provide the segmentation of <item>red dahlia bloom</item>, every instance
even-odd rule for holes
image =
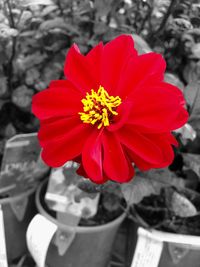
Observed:
[[[182,93],[178,88],[163,81],[166,64],[162,56],[153,52],[139,56],[134,48],[134,43],[132,37],[127,35],[122,35],[105,45],[101,43],[95,47],[85,56],[80,53],[77,45],[73,45],[70,49],[67,56],[64,69],[66,80],[57,80],[50,83],[49,88],[37,94],[33,98],[32,112],[42,121],[38,136],[42,148],[42,158],[49,166],[58,167],[69,161],[79,157],[81,164],[80,171],[96,183],[102,183],[109,179],[119,182],[127,182],[135,175],[132,163],[142,170],[147,170],[151,168],[160,168],[168,166],[172,161],[174,157],[172,146],[178,144],[171,132],[186,123],[188,115],[184,107],[185,103]]]

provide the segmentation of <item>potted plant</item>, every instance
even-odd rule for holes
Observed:
[[[4,0],[0,5],[0,32],[1,42],[0,53],[1,57],[0,76],[1,89],[0,94],[0,110],[1,124],[0,141],[1,155],[4,144],[7,139],[17,133],[37,131],[38,127],[38,120],[30,113],[30,106],[32,95],[37,92],[46,88],[49,84],[50,80],[62,78],[62,65],[67,49],[74,42],[78,43],[81,51],[85,54],[93,46],[102,41],[106,42],[118,35],[125,32],[129,34],[136,32],[145,38],[154,50],[163,53],[167,60],[168,70],[184,77],[184,81],[198,76],[198,66],[197,62],[198,54],[198,31],[190,28],[198,24],[198,4],[186,0],[180,3],[176,1],[160,1],[156,2],[142,1],[101,1],[84,1],[20,0],[16,1]],[[142,52],[149,52],[149,48],[144,43],[136,48]],[[175,75],[171,73],[168,77],[170,83],[174,83]],[[191,17],[191,23],[184,20],[189,13]],[[188,30],[192,30],[191,34],[182,35]],[[184,18],[175,18],[182,12]],[[133,38],[140,43],[139,38],[136,34]],[[182,75],[183,63],[187,66]],[[194,54],[196,58],[188,58]],[[196,45],[194,49],[189,49],[194,45]],[[178,88],[183,86],[179,83]],[[81,162],[79,157],[76,161]],[[188,57],[184,57],[188,52]]]
[[[49,88],[35,95],[32,102],[32,111],[40,120],[40,128],[38,136],[42,150],[42,157],[45,162],[52,167],[57,168],[70,160],[78,162],[79,166],[77,173],[82,176],[86,177],[86,187],[98,188],[98,184],[107,184],[110,179],[117,187],[121,187],[127,200],[132,186],[128,183],[134,175],[134,169],[132,163],[143,170],[168,166],[172,161],[174,156],[172,146],[177,146],[177,141],[170,132],[186,123],[188,116],[184,105],[185,101],[181,92],[177,87],[163,81],[164,77],[165,63],[161,55],[152,52],[144,55],[138,55],[133,45],[133,38],[129,35],[122,35],[104,45],[101,43],[95,47],[84,57],[80,52],[77,45],[73,45],[68,52],[64,68],[64,72],[67,79],[50,82]],[[67,264],[71,266],[88,266],[90,254],[85,247],[84,260],[77,257],[72,260],[69,255],[58,260],[58,252],[49,251],[50,258],[46,260],[49,266],[63,266]],[[45,261],[38,261],[37,254],[32,250],[34,235],[28,230],[27,237],[30,249],[39,266],[43,266]],[[96,255],[90,266],[107,266],[108,258],[104,255],[101,263]],[[85,236],[81,242],[78,235],[76,244],[84,243]],[[79,251],[71,243],[69,250]],[[90,232],[95,232],[100,226],[94,226]],[[44,214],[44,210],[38,204],[40,212]],[[37,245],[42,237],[38,234]],[[29,228],[36,229],[32,222]],[[108,229],[109,222],[103,226]],[[94,242],[102,245],[101,240]],[[41,188],[39,196],[44,194]],[[111,199],[115,196],[111,190]],[[60,225],[61,229],[65,231],[64,226]],[[124,215],[117,221],[121,222]],[[45,212],[45,217],[51,218]],[[84,228],[79,232],[86,232]],[[160,99],[156,103],[154,99]],[[101,254],[100,249],[96,252]],[[107,240],[102,242],[106,244]]]
[[[143,188],[145,188],[141,198],[136,198],[133,196],[132,200],[131,219],[134,221],[132,225],[132,235],[129,249],[131,250],[127,262],[128,266],[134,266],[140,252],[142,255],[144,249],[140,243],[142,239],[153,247],[153,242],[158,242],[157,252],[158,258],[156,263],[151,262],[153,266],[188,266],[188,264],[195,267],[198,266],[199,258],[199,247],[200,243],[199,232],[199,201],[200,197],[199,190],[199,178],[194,167],[199,160],[199,155],[183,153],[180,154],[184,163],[176,169],[177,173],[176,175],[169,170],[152,171],[148,172],[144,175],[138,174],[138,179],[144,179],[144,183]],[[149,258],[148,251],[143,258]]]

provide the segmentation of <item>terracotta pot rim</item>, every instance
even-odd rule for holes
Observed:
[[[19,194],[14,196],[8,197],[1,199],[0,200],[0,205],[4,204],[8,204],[11,203],[16,202],[30,195],[34,192],[36,188],[31,188],[29,189],[25,192],[23,192]]]
[[[36,192],[35,198],[36,202],[36,206],[39,212],[48,219],[52,222],[57,225],[59,229],[66,231],[74,231],[74,227],[73,226],[69,226],[65,224],[61,223],[47,212],[44,208],[40,202],[40,194],[43,187],[47,182],[47,179],[41,183]],[[128,208],[120,215],[120,216],[115,219],[114,220],[102,225],[94,226],[77,226],[76,228],[76,232],[78,233],[97,232],[101,231],[104,229],[108,228],[112,228],[112,226],[120,224],[125,218],[127,214]]]

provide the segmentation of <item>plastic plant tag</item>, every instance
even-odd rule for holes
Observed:
[[[76,171],[77,165],[76,163],[68,162],[64,167],[52,170],[49,180],[47,191],[45,197],[45,199],[50,209],[54,210],[58,212],[67,213],[71,214],[80,218],[81,217],[88,218],[94,216],[97,212],[100,193],[89,193],[82,190],[78,187],[80,180],[83,181],[84,178],[77,175],[75,171]]]
[[[138,231],[138,238],[134,255],[131,267],[156,267],[158,266],[162,251],[164,242],[168,243],[168,247],[172,260],[177,265],[179,261],[185,257],[189,250],[198,250],[199,252],[200,246],[200,236],[183,235],[179,234],[177,239],[177,234],[163,232],[152,229],[151,230],[147,230],[139,226]]]
[[[8,267],[7,255],[6,248],[5,231],[4,226],[3,211],[1,205],[0,206],[0,266],[3,267]]]
[[[189,248],[181,246],[177,245],[179,244],[168,243],[168,247],[169,253],[174,264],[178,264],[180,261],[184,259],[184,258],[188,253],[190,251]]]
[[[41,150],[38,142],[36,132],[31,134],[20,134],[13,137],[7,141],[4,152],[1,169],[0,182],[0,194],[4,193],[8,194],[12,196],[17,195],[22,192],[25,192],[27,189],[36,185],[38,179],[43,176],[47,169],[47,168],[41,165],[40,152]]]
[[[75,228],[72,230],[68,231],[64,231],[58,230],[56,233],[55,244],[57,245],[58,249],[58,254],[61,256],[63,256],[70,246],[74,239],[76,234],[75,229]]]
[[[48,249],[53,236],[57,230],[57,225],[48,220],[43,216],[39,214],[37,214],[32,220],[30,224],[29,225],[26,235],[27,244],[29,251],[31,254],[37,265],[37,267],[45,267],[45,262]]]
[[[24,197],[26,198],[21,199],[18,201],[11,202],[10,205],[13,211],[13,212],[18,220],[18,221],[22,221],[24,217],[28,203],[28,197]]]
[[[157,267],[159,263],[163,247],[163,242],[155,237],[148,231],[142,228],[138,228],[138,238],[136,248],[131,267]]]
[[[72,214],[69,213],[57,212],[56,215],[58,222],[64,224],[68,226],[72,226],[70,230],[69,231],[65,230],[67,231],[58,230],[56,233],[55,239],[54,242],[58,249],[58,254],[61,256],[63,256],[67,250],[69,248],[75,237],[76,230],[76,226],[78,225],[81,218]]]

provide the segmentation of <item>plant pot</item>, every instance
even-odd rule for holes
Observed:
[[[128,267],[127,263],[127,259],[132,259],[132,254],[130,254],[131,252],[129,248],[130,246],[130,241],[132,244],[133,240],[130,239],[130,235],[132,232],[132,221],[127,217],[123,222],[120,227],[115,239],[112,251],[112,255],[110,263],[111,265],[111,267]]]
[[[184,235],[182,234],[170,233],[154,230],[146,230],[141,227],[142,231],[150,233],[150,240],[152,235],[153,236],[152,240],[156,240],[163,241],[163,246],[160,258],[158,264],[154,266],[148,265],[154,267],[199,267],[200,257],[200,236]],[[132,232],[130,235],[129,249],[130,253],[127,259],[127,265],[128,267],[132,266],[133,259],[136,255],[136,248],[138,237],[138,230],[139,226],[136,222],[132,222],[132,229],[131,227]],[[158,254],[158,251],[154,252]]]
[[[126,217],[126,213],[125,212],[116,219],[104,225],[87,227],[77,226],[74,239],[64,255],[60,256],[58,252],[58,248],[55,243],[55,234],[51,241],[48,249],[46,259],[46,263],[48,267],[107,267],[110,259],[113,243],[118,229],[120,225]],[[57,225],[58,229],[61,234],[66,236],[75,229],[74,228],[65,224],[59,222],[45,210],[44,206],[40,203],[45,194],[46,186],[46,182],[41,184],[37,191],[36,196],[36,205],[39,212],[47,219]]]
[[[26,239],[26,231],[29,223],[35,214],[36,210],[34,199],[34,189],[31,189],[26,192],[13,197],[5,198],[0,200],[0,204],[2,208],[4,221],[5,237],[6,245],[7,257],[9,264],[13,260],[18,258],[23,255],[27,252]]]

